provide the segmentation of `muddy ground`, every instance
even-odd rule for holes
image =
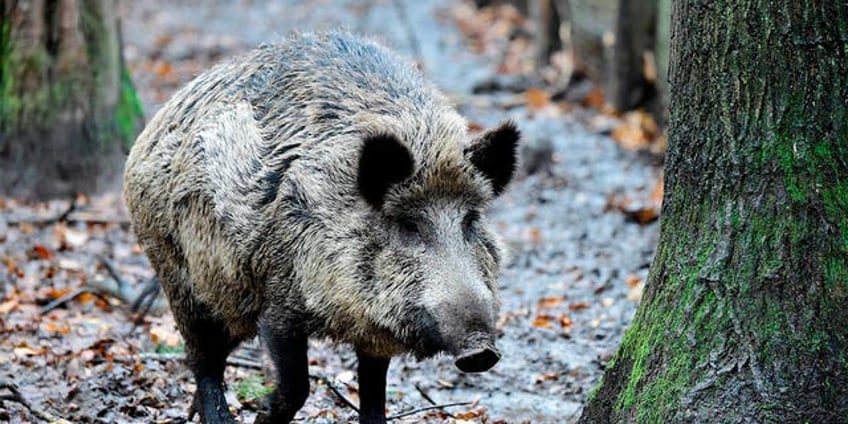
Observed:
[[[149,117],[173,91],[213,63],[296,30],[343,28],[377,37],[417,61],[424,72],[454,99],[474,130],[512,118],[522,130],[525,143],[522,175],[496,203],[490,214],[511,252],[500,286],[503,304],[498,343],[504,358],[491,372],[472,375],[458,372],[448,357],[418,362],[410,358],[394,359],[388,376],[388,411],[391,416],[428,407],[458,403],[395,418],[395,422],[573,422],[635,312],[657,239],[661,174],[657,156],[626,142],[630,119],[605,111],[584,86],[558,92],[568,71],[568,62],[544,75],[533,72],[528,23],[511,9],[476,11],[470,5],[444,0],[420,1],[170,1],[123,2],[123,26],[126,57]],[[152,273],[129,228],[119,192],[37,204],[8,199],[0,200],[0,278],[5,294],[0,304],[0,422],[68,421],[106,423],[184,422],[194,386],[181,358],[181,343],[168,311],[159,304],[140,322],[128,306]],[[357,413],[344,399],[356,402],[355,357],[349,348],[318,339],[310,344],[312,394],[296,420],[315,423],[355,421]],[[268,390],[263,379],[261,348],[252,342],[237,351],[226,375],[231,410],[245,423],[253,422],[258,396]]]

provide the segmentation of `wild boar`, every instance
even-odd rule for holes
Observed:
[[[243,340],[259,334],[269,350],[277,372],[277,385],[260,417],[260,422],[289,422],[308,396],[307,337],[326,337],[352,346],[357,353],[361,403],[360,422],[385,423],[385,375],[391,357],[408,352],[421,359],[443,352],[454,355],[457,368],[468,373],[489,370],[499,359],[494,329],[498,311],[497,281],[502,254],[500,243],[483,216],[492,199],[502,192],[514,173],[519,132],[509,121],[472,139],[466,123],[446,98],[408,62],[376,42],[341,32],[297,34],[212,68],[176,93],[153,117],[132,148],[125,170],[125,198],[135,231],[164,290],[186,346],[187,361],[197,382],[193,406],[205,423],[233,423],[223,392],[223,372],[228,354]]]

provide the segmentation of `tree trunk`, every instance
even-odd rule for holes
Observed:
[[[574,62],[576,70],[586,75],[601,87],[605,84],[608,66],[611,56],[611,50],[617,18],[618,0],[568,0],[568,16],[570,27],[570,39]]]
[[[642,305],[580,419],[584,423],[619,422],[743,422],[820,423],[843,422],[848,416],[848,229],[848,11],[846,1],[745,0],[675,1],[672,14],[670,127],[661,236]]]
[[[122,157],[142,125],[142,111],[127,71],[122,61],[119,28],[115,0],[0,0],[3,21],[0,27],[0,193],[28,197],[64,196],[118,186]]]
[[[615,41],[607,84],[607,100],[615,108],[622,111],[631,110],[644,105],[654,97],[654,81],[648,81],[644,72],[646,52],[652,51],[655,47],[656,28],[658,1],[628,0],[620,0],[617,10],[618,16],[615,28]]]

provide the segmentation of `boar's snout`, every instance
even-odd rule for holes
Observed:
[[[457,368],[464,372],[483,372],[492,368],[500,359],[500,354],[495,347],[484,347],[461,353],[456,359],[455,364]]]
[[[457,368],[464,372],[483,372],[489,370],[499,361],[501,356],[494,343],[490,334],[484,333],[477,333],[472,335],[468,343],[455,354],[455,364]]]

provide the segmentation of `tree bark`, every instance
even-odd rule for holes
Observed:
[[[115,0],[0,0],[3,23],[0,27],[0,194],[39,198],[72,195],[79,192],[88,193],[119,185],[122,157],[140,129],[143,117],[141,107],[122,59],[118,19]]]
[[[669,145],[661,235],[642,305],[600,384],[585,407],[581,423],[618,422],[801,422],[820,423],[843,422],[848,416],[848,229],[848,9],[846,1],[744,0],[680,0],[672,5]]]

